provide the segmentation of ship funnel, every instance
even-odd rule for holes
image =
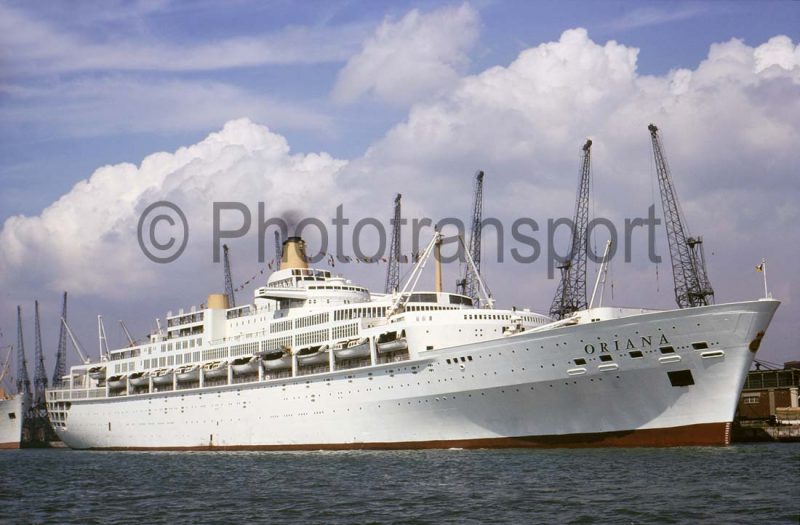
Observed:
[[[210,294],[207,300],[207,304],[209,309],[228,309],[229,307],[228,297],[227,294]]]
[[[305,251],[305,243],[301,237],[293,236],[288,238],[283,244],[283,250],[280,267],[281,270],[294,268],[297,269],[307,269],[308,267],[307,259]]]

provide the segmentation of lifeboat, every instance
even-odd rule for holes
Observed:
[[[234,373],[239,375],[256,374],[259,368],[261,359],[257,356],[245,356],[232,360],[230,364]]]
[[[348,359],[361,358],[370,356],[369,342],[367,338],[363,338],[361,339],[355,339],[347,342],[340,347],[334,349],[334,353],[337,359],[343,360]]]
[[[129,380],[132,386],[138,387],[147,386],[149,383],[149,374],[143,370],[139,372],[135,372],[129,375]]]
[[[106,375],[106,366],[96,366],[89,369],[89,375],[92,379],[97,380],[101,380],[105,379]]]
[[[330,349],[327,344],[320,347],[313,347],[305,349],[301,349],[297,354],[298,365],[302,366],[323,364],[327,364],[329,361],[329,357]]]
[[[190,382],[199,381],[200,366],[196,364],[191,365],[186,365],[177,369],[175,372],[176,376],[178,382]]]
[[[215,361],[206,363],[202,366],[204,378],[208,379],[212,379],[227,378],[228,370],[228,361]]]
[[[399,338],[397,332],[389,332],[380,336],[377,345],[377,349],[378,353],[383,354],[393,353],[399,351],[408,350],[408,343],[404,336],[404,331]]]
[[[155,385],[160,386],[168,385],[172,385],[173,381],[173,369],[165,369],[167,368],[153,371],[151,373],[152,380]]]
[[[118,390],[124,388],[126,385],[126,375],[115,375],[110,377],[109,377],[107,382],[109,389],[114,390]]]
[[[292,360],[291,349],[284,347],[286,348],[269,353],[263,354],[263,362],[266,369],[271,370],[278,370],[287,369],[292,367]]]

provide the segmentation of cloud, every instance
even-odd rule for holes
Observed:
[[[711,9],[708,5],[693,4],[677,7],[673,4],[667,8],[655,7],[644,7],[631,10],[607,24],[608,28],[619,30],[634,29],[673,22],[688,19],[707,14]]]
[[[172,42],[162,38],[155,38],[149,33],[130,38],[113,33],[103,38],[98,37],[99,27],[82,33],[65,31],[56,25],[20,9],[0,5],[0,57],[5,64],[2,75],[18,74],[33,75],[95,71],[205,71],[275,64],[313,64],[342,61],[352,54],[363,36],[367,26],[356,24],[347,24],[336,27],[289,27],[276,32],[252,36],[224,38],[202,43]],[[147,8],[138,14],[148,13]]]
[[[351,103],[368,93],[393,104],[405,105],[431,95],[443,92],[455,84],[468,63],[467,53],[478,37],[479,23],[477,12],[466,3],[458,7],[447,7],[424,14],[415,9],[396,21],[386,19],[364,43],[360,52],[350,58],[347,63],[340,71],[332,93],[333,100],[341,104]]]
[[[89,77],[32,87],[10,84],[0,86],[0,94],[4,93],[16,103],[0,106],[0,119],[5,127],[30,127],[46,130],[48,135],[75,136],[88,136],[155,131],[168,133],[179,131],[213,129],[232,119],[245,115],[259,121],[268,122],[275,128],[326,131],[332,129],[331,119],[321,110],[275,99],[264,93],[255,93],[247,89],[226,83],[207,80],[159,79],[115,75],[96,78]]]
[[[471,176],[477,168],[487,171],[484,214],[502,219],[506,225],[515,217],[534,217],[541,226],[536,240],[547,250],[546,219],[572,215],[579,164],[579,149],[586,137],[593,138],[594,215],[610,218],[622,232],[624,218],[646,216],[647,207],[655,201],[658,216],[661,212],[647,124],[657,123],[691,232],[704,235],[712,279],[719,302],[759,297],[758,280],[750,277],[751,266],[765,256],[772,261],[773,287],[786,292],[778,320],[799,316],[800,306],[791,302],[795,262],[800,255],[797,161],[797,145],[800,141],[800,71],[796,59],[799,46],[784,36],[753,48],[737,40],[711,45],[707,58],[694,69],[679,69],[657,77],[637,73],[638,50],[613,41],[598,44],[582,28],[565,31],[559,40],[524,50],[512,63],[463,78],[446,97],[413,105],[407,117],[344,169],[341,179],[354,184],[368,176],[379,177],[378,185],[402,186],[405,199],[430,216],[468,215]],[[641,253],[630,266],[614,261],[615,303],[673,307],[668,254],[661,225],[658,230],[658,252],[664,259],[657,282],[654,268]],[[544,258],[533,265],[496,264],[485,259],[485,272],[496,294],[545,311],[554,291],[554,283],[540,278],[545,275]],[[484,245],[492,261],[493,232],[489,229]],[[789,344],[788,322],[776,340]],[[644,247],[636,245],[633,253],[643,252]]]
[[[405,216],[462,217],[469,216],[471,179],[478,168],[486,171],[484,214],[508,221],[520,217],[534,217],[541,227],[535,236],[546,253],[546,218],[572,215],[580,148],[587,136],[593,139],[593,214],[610,218],[621,230],[624,218],[643,216],[653,200],[661,214],[647,126],[652,121],[660,127],[673,177],[692,233],[703,235],[718,302],[757,298],[762,290],[752,267],[765,255],[770,262],[771,285],[783,298],[771,340],[788,346],[799,335],[792,326],[800,311],[795,299],[796,262],[800,256],[797,155],[800,138],[800,47],[783,35],[754,48],[737,40],[711,45],[707,58],[694,69],[679,69],[654,77],[637,73],[638,50],[614,41],[596,44],[582,28],[565,31],[558,40],[524,50],[512,63],[464,77],[436,98],[413,104],[406,118],[373,143],[363,156],[346,162],[323,154],[291,154],[284,138],[248,121],[234,121],[196,145],[148,157],[139,165],[104,166],[37,217],[12,217],[0,231],[0,285],[11,298],[35,291],[69,289],[84,296],[113,297],[118,304],[145,300],[150,293],[161,297],[159,304],[183,305],[188,292],[201,295],[220,277],[209,278],[209,203],[214,200],[263,199],[280,207],[302,203],[304,212],[326,218],[339,201],[364,216],[389,217],[393,192],[402,191]],[[142,256],[135,241],[136,218],[147,203],[166,198],[186,207],[195,235],[179,264],[156,267]],[[497,244],[493,231],[486,232],[483,270],[501,305],[518,304],[546,311],[555,289],[554,281],[545,280],[545,259],[525,265],[508,262],[508,250],[516,245],[506,230],[505,263],[497,263],[492,252]],[[634,264],[623,264],[620,255],[613,263],[608,289],[615,304],[673,307],[672,286],[662,224],[657,252],[665,258],[658,271],[643,255],[642,237],[634,238]],[[377,265],[340,268],[352,278],[379,290],[384,268]],[[3,298],[3,312],[11,312],[10,300]],[[254,254],[235,250],[239,261]]]
[[[145,295],[173,294],[175,285],[209,267],[211,258],[212,201],[244,201],[253,211],[253,223],[259,200],[267,203],[267,212],[274,217],[287,208],[315,209],[337,194],[335,175],[345,163],[326,154],[291,154],[285,138],[245,119],[230,121],[222,129],[196,144],[170,153],[155,153],[144,159],[139,166],[124,164],[101,167],[36,217],[15,216],[6,220],[0,233],[0,274],[6,294],[13,295],[25,289],[54,291],[65,289],[78,296],[101,296],[121,301],[141,299]],[[136,234],[138,219],[145,207],[160,199],[176,203],[186,215],[190,226],[190,242],[179,269],[155,266],[139,250]],[[255,239],[255,225],[249,239]]]

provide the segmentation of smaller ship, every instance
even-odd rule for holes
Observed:
[[[27,412],[30,404],[30,396],[23,394],[12,395],[8,393],[0,386],[0,449],[19,449],[22,438],[24,416]],[[0,371],[0,385],[7,375],[12,350],[10,346],[4,363]]]

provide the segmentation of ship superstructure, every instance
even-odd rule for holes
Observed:
[[[105,361],[73,366],[63,383],[47,391],[48,409],[56,432],[69,447],[109,449],[308,449],[533,446],[726,444],[741,385],[778,302],[767,300],[667,311],[603,307],[584,310],[560,321],[526,310],[474,306],[470,296],[407,288],[391,294],[376,294],[326,270],[307,267],[302,239],[293,237],[284,242],[281,265],[255,293],[253,303],[229,308],[225,294],[213,294],[204,308],[167,317],[166,329],[152,334],[146,343],[110,351]],[[416,279],[437,242],[434,238],[409,280]]]

